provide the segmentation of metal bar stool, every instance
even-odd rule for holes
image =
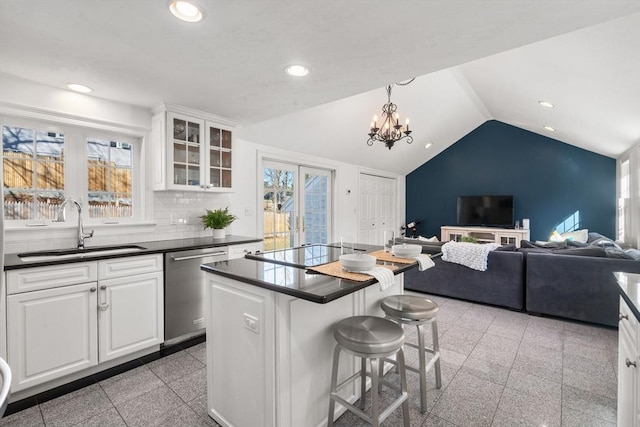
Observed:
[[[402,348],[404,341],[404,332],[401,326],[389,320],[380,317],[368,316],[354,316],[339,321],[334,327],[334,336],[337,342],[334,352],[331,382],[328,426],[333,426],[334,411],[336,401],[367,422],[377,427],[397,408],[402,405],[404,427],[409,427],[409,407],[404,359],[404,354]],[[361,358],[361,370],[337,385],[339,358],[342,351],[357,357]],[[393,356],[395,353],[400,377],[400,387],[393,384],[383,378],[379,377],[379,363],[382,358]],[[338,389],[360,377],[361,382],[360,409],[353,405],[337,394]],[[377,392],[383,384],[400,392],[400,396],[381,413],[380,411]],[[368,374],[371,378],[371,416],[364,412],[365,407],[366,379]],[[367,360],[370,360],[370,372],[367,372]]]
[[[435,366],[436,387],[440,389],[442,384],[441,375],[440,356],[436,316],[439,308],[435,302],[423,297],[408,295],[397,295],[384,298],[381,302],[381,308],[385,313],[387,318],[399,323],[416,326],[418,334],[418,344],[405,342],[405,345],[417,349],[419,358],[419,367],[415,367],[407,365],[406,369],[418,373],[420,377],[421,412],[425,413],[427,409],[427,394],[426,375],[429,370]],[[425,346],[425,339],[423,327],[431,322],[433,347],[429,348]],[[393,360],[385,359],[379,368],[381,373],[383,369],[385,361],[396,364]],[[426,364],[425,352],[433,354],[432,358]]]

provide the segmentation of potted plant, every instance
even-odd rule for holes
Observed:
[[[225,228],[233,222],[237,217],[229,212],[228,207],[214,210],[206,210],[206,214],[200,217],[203,223],[205,229],[209,228],[213,229],[213,238],[225,238]]]

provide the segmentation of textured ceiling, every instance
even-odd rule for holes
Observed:
[[[161,102],[183,105],[234,119],[240,124],[239,134],[249,140],[405,174],[491,117],[543,134],[542,125],[548,124],[558,128],[554,138],[614,157],[640,138],[639,22],[640,4],[637,0],[527,1],[241,1],[200,1],[207,18],[200,24],[180,23],[167,12],[167,1],[0,0],[0,72],[60,88],[72,80],[95,88],[94,96],[150,108]],[[421,75],[409,86],[395,88],[393,97],[403,116],[411,117],[416,139],[412,146],[396,146],[390,153],[382,147],[366,147],[366,126],[385,101],[384,85]],[[299,61],[312,66],[310,77],[296,80],[282,73],[286,64]],[[540,98],[557,103],[551,117],[536,104]],[[425,142],[435,143],[431,150],[423,149]]]

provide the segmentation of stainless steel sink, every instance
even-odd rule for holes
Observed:
[[[124,245],[120,246],[113,246],[93,247],[81,249],[67,249],[40,251],[23,253],[18,254],[18,256],[21,260],[26,262],[35,261],[40,261],[64,259],[77,258],[85,258],[108,255],[112,255],[136,252],[147,249],[143,247],[135,245]]]

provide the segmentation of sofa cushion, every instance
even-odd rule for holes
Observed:
[[[521,248],[543,248],[556,249],[567,248],[568,246],[567,241],[552,242],[540,241],[532,242],[525,240],[521,240],[521,245],[520,243]]]
[[[568,248],[564,247],[556,248],[545,248],[534,246],[532,247],[524,247],[517,250],[525,255],[528,253],[543,253],[563,255],[594,257],[606,257],[607,255],[606,251],[602,248],[589,246],[585,247],[574,247]]]

